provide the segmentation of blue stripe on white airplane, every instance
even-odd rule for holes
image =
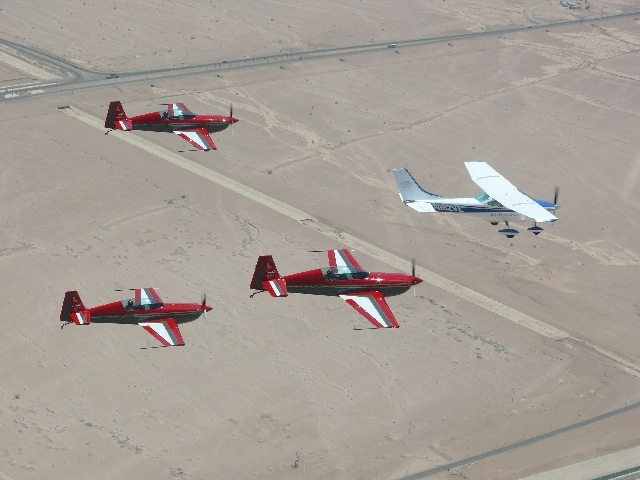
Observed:
[[[533,226],[527,229],[537,236],[543,229],[536,223],[553,222],[559,219],[551,213],[560,208],[557,204],[558,190],[556,186],[554,202],[535,200],[521,192],[507,180],[485,162],[464,162],[473,181],[487,193],[471,198],[446,198],[426,191],[419,185],[406,168],[393,170],[400,192],[400,196],[404,204],[419,212],[426,213],[434,213],[441,212],[466,214],[482,218],[496,225],[500,222],[505,221],[507,228],[498,232],[511,238],[520,232],[509,227],[509,221],[524,221],[528,218],[533,220]]]

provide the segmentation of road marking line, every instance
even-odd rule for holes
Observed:
[[[27,88],[34,85],[38,83],[39,82],[31,82],[27,83],[10,85],[5,87],[1,87],[1,89],[3,89],[6,91],[8,91],[16,89]]]
[[[409,271],[411,267],[410,262],[343,231],[338,230],[307,213],[234,180],[133,134],[114,130],[109,134],[171,163],[280,213],[326,236],[369,255],[400,270]],[[543,322],[420,266],[416,266],[416,272],[424,281],[444,290],[546,337],[554,340],[571,339],[588,346],[622,366],[622,370],[640,379],[640,367],[598,346],[572,336],[566,332]],[[103,121],[86,112],[71,106],[60,111],[99,130],[104,130]]]
[[[0,50],[0,61],[19,70],[43,80],[50,80],[59,78],[59,76],[49,72],[32,64],[15,57]]]
[[[18,90],[23,90],[31,88],[40,87],[44,87],[56,85],[58,84],[58,82],[42,84],[37,83],[39,82],[35,82],[31,84],[25,84],[25,86],[21,86],[14,88],[6,88],[5,91],[8,92]]]

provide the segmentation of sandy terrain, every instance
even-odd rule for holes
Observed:
[[[258,478],[395,479],[538,435],[640,400],[640,366],[637,293],[640,280],[640,140],[640,21],[629,18],[520,33],[292,63],[147,82],[126,83],[69,94],[6,101],[0,128],[0,260],[4,272],[0,300],[5,305],[0,378],[0,478]],[[420,4],[300,3],[292,4],[160,2],[153,11],[135,2],[123,17],[124,2],[114,2],[108,13],[92,2],[54,1],[59,13],[52,22],[43,10],[24,14],[31,1],[2,5],[2,37],[35,46],[98,70],[140,70],[270,53],[473,30],[576,18],[553,2],[446,2]],[[325,266],[326,255],[308,251],[345,247],[334,238],[340,230],[397,255],[567,333],[571,337],[555,341],[426,282],[389,303],[402,327],[398,330],[353,330],[366,323],[341,299],[297,295],[277,300],[263,293],[251,298],[248,286],[257,257],[271,252],[282,274]],[[131,133],[310,214],[333,232],[328,236],[78,120],[55,108],[67,104],[102,120],[110,100],[121,99],[129,116],[147,112],[169,101],[184,101],[195,112],[223,113],[231,102],[240,121],[233,130],[213,135],[218,152],[194,152],[174,134]],[[401,204],[390,169],[406,165],[425,189],[449,196],[479,195],[462,162],[484,159],[532,197],[551,199],[554,185],[560,185],[560,220],[538,237],[524,233],[511,240],[498,236],[496,227],[475,219],[419,214]],[[213,310],[207,318],[180,327],[187,346],[160,349],[140,327],[109,325],[59,327],[58,317],[65,290],[77,289],[89,307],[118,299],[115,287],[157,286],[164,301],[197,301],[205,290]],[[636,411],[481,462],[462,472],[474,479],[515,479],[638,444]],[[629,11],[634,4],[594,1],[591,14]],[[377,258],[354,252],[369,270],[396,270]],[[12,68],[0,64],[0,79],[12,79]],[[459,478],[456,471],[430,478]],[[634,366],[625,370],[612,354]]]
[[[490,0],[370,1],[364,10],[360,0],[337,2],[331,0],[283,2],[246,1],[240,2],[203,2],[195,0],[111,1],[108,7],[94,0],[57,0],[43,8],[33,8],[33,0],[18,0],[2,4],[0,20],[5,38],[30,46],[41,48],[85,66],[104,71],[127,71],[194,64],[337,46],[383,42],[461,31],[480,31],[501,26],[529,25],[634,11],[635,3],[628,0],[592,1],[592,10],[572,11],[561,8],[556,1],[506,0]]]

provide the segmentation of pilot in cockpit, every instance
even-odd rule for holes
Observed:
[[[163,111],[162,114],[162,119],[164,120],[168,120],[169,118],[169,116],[168,111]]]
[[[127,302],[126,309],[128,310],[133,308],[134,307],[134,303],[133,300],[129,299]]]

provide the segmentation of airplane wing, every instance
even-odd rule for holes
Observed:
[[[209,150],[218,150],[208,133],[206,129],[202,128],[197,128],[193,129],[186,129],[173,131],[178,135],[193,145],[196,149],[208,151]]]
[[[372,291],[357,293],[340,295],[344,300],[368,320],[377,328],[399,328],[399,325],[385,300],[383,294],[378,291]]]
[[[552,222],[557,220],[557,218],[532,199],[526,195],[517,190],[517,188],[485,162],[464,162],[473,181],[489,195],[506,207],[514,211],[532,219],[537,222]]]
[[[166,104],[168,112],[170,117],[179,116],[195,116],[184,103],[180,103],[176,104]]]
[[[178,105],[183,114],[183,115],[187,115],[191,116],[192,115],[196,115],[183,103],[179,103]]]
[[[158,340],[165,346],[181,346],[185,344],[175,319],[171,318],[166,318],[162,319],[137,323]]]
[[[162,300],[159,296],[154,288],[150,287],[144,288],[134,289],[134,306],[145,306],[152,305],[163,304]]]
[[[353,256],[349,250],[344,249],[342,250],[329,250],[328,253],[329,265],[332,270],[337,273],[347,273],[362,272],[364,270]]]

